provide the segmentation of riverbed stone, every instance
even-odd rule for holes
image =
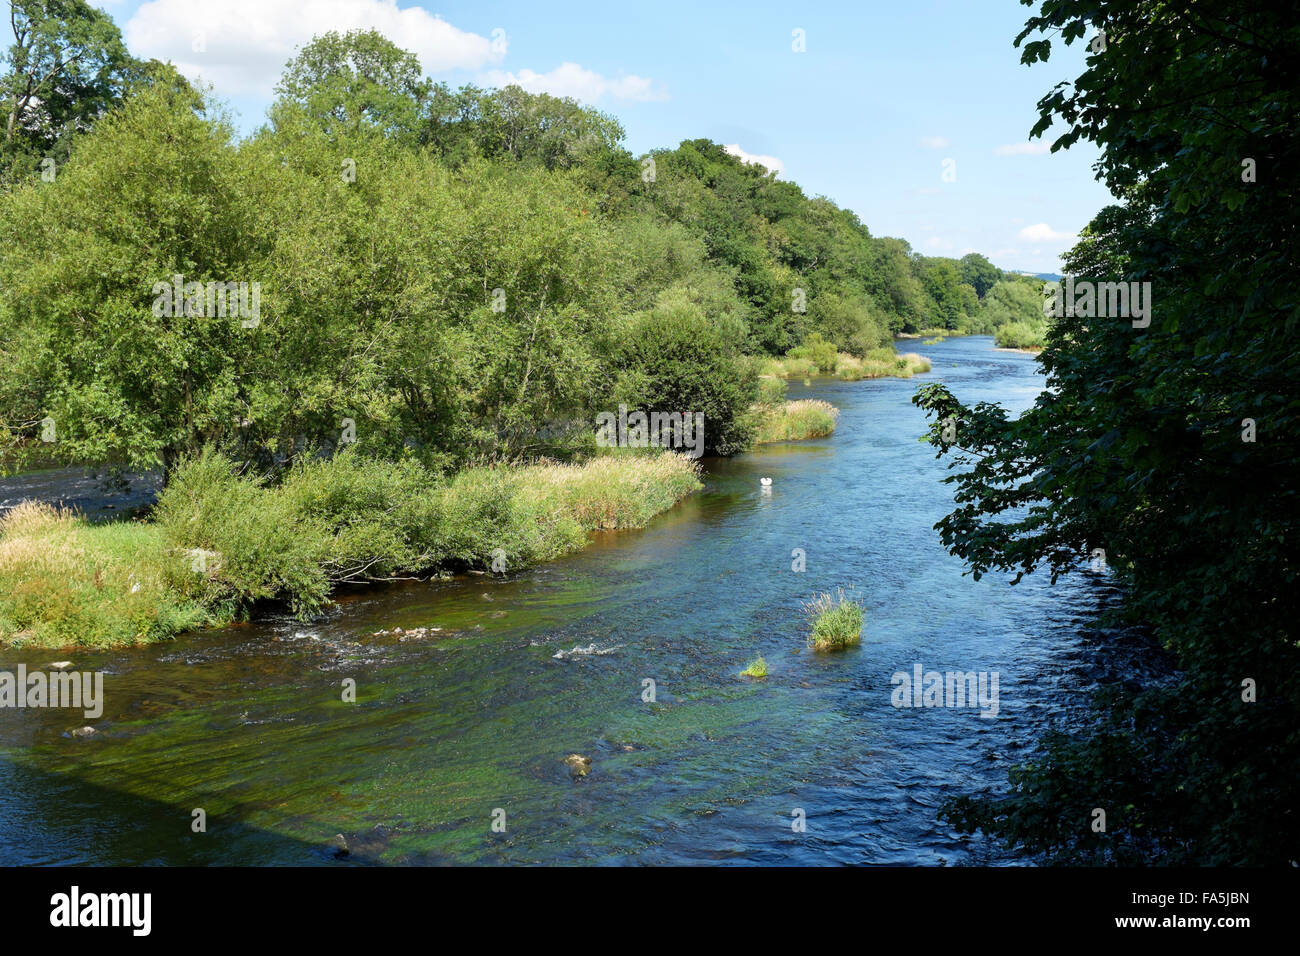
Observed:
[[[573,753],[564,758],[564,762],[568,768],[571,775],[576,779],[587,776],[590,772],[592,763],[591,758],[579,754]]]

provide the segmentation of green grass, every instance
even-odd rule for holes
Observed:
[[[834,376],[847,381],[886,377],[910,378],[914,374],[931,371],[930,359],[915,353],[897,353],[892,347],[882,347],[870,351],[861,357],[841,352],[835,354],[834,361],[822,366],[809,359],[789,358],[768,358],[760,367],[764,376],[781,379],[791,378],[809,380],[811,376],[822,375]]]
[[[1007,348],[1029,350],[1041,350],[1045,343],[1045,329],[1025,322],[1012,322],[998,328],[995,333],[995,345],[1000,348]]]
[[[760,419],[758,432],[755,440],[757,444],[822,437],[834,432],[839,411],[828,402],[814,399],[804,399],[764,408]]]
[[[824,373],[811,359],[803,358],[793,358],[788,356],[784,358],[767,358],[762,365],[762,373],[784,379],[804,379]]]
[[[881,347],[870,351],[860,357],[843,352],[835,353],[833,361],[828,361],[823,357],[820,364],[808,358],[768,358],[761,363],[760,371],[764,377],[780,379],[802,379],[806,382],[813,376],[833,376],[850,381],[872,378],[889,377],[909,378],[914,374],[931,371],[930,359],[915,353],[897,353],[892,347]]]
[[[166,550],[160,527],[132,522],[90,525],[66,511],[28,501],[12,509],[0,521],[0,638],[17,646],[109,646],[150,642],[190,628],[221,621],[220,612],[204,604],[183,585],[187,574],[184,556]]]
[[[297,466],[275,487],[233,472],[230,462],[209,452],[183,467],[160,496],[151,522],[91,525],[69,513],[32,503],[20,505],[0,519],[0,641],[33,646],[106,646],[156,641],[187,629],[244,618],[259,600],[284,601],[303,617],[322,609],[336,585],[492,566],[494,555],[502,556],[507,571],[539,563],[582,548],[593,530],[639,527],[700,487],[697,463],[677,454],[602,456],[582,464],[538,463],[474,467],[443,480],[414,463],[376,462],[349,451],[332,459]]]
[[[830,651],[843,649],[859,642],[865,613],[860,603],[847,597],[842,587],[833,595],[828,592],[820,593],[802,606],[812,625],[807,642],[808,647],[815,651]]]
[[[765,679],[768,675],[768,669],[764,659],[761,655],[751,662],[750,662],[744,670],[740,671],[740,676],[756,679]]]

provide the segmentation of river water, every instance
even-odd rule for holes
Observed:
[[[1005,784],[1008,767],[1027,756],[1048,719],[1081,704],[1095,674],[1087,653],[1088,628],[1104,586],[1091,576],[1068,576],[1054,587],[1033,575],[1015,587],[994,574],[974,583],[942,548],[932,525],[952,508],[945,466],[919,438],[926,420],[908,401],[920,382],[943,378],[965,402],[997,401],[1019,412],[1044,385],[1031,355],[996,351],[986,336],[910,347],[931,357],[933,372],[910,380],[792,383],[791,397],[825,397],[843,412],[833,437],[769,446],[731,460],[707,460],[706,488],[641,531],[601,533],[582,554],[500,578],[466,575],[449,582],[416,582],[344,595],[324,618],[305,624],[278,616],[141,649],[109,652],[0,650],[0,671],[70,660],[74,669],[105,671],[106,706],[98,721],[69,710],[0,710],[0,863],[223,864],[507,863],[992,864],[1023,862],[981,839],[958,836],[935,815],[945,798]],[[891,675],[926,670],[998,673],[998,714],[984,718],[976,707],[895,708]],[[862,646],[835,655],[808,652],[800,603],[821,589],[852,588],[867,610]],[[767,680],[741,679],[738,672],[760,653],[770,668]],[[590,775],[575,779],[562,761],[573,752],[592,758]],[[441,627],[412,640],[375,631]],[[342,833],[352,854],[338,859],[328,843]],[[342,700],[346,679],[356,681],[356,703]],[[794,548],[805,553],[806,571],[793,571]],[[195,832],[195,810],[203,810],[207,832]],[[94,735],[68,735],[87,723]]]

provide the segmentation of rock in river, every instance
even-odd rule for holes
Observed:
[[[563,761],[568,767],[571,774],[575,779],[587,776],[590,772],[592,763],[591,758],[574,753],[567,756]]]

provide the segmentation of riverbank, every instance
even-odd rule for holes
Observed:
[[[764,409],[760,420],[755,443],[762,444],[829,436],[834,431],[840,411],[825,400],[805,399],[787,402]]]
[[[762,365],[762,374],[782,379],[808,379],[825,376],[848,381],[888,377],[909,378],[913,375],[930,371],[930,360],[916,353],[896,353],[891,348],[875,349],[861,357],[842,352],[834,354],[833,358],[817,359],[798,357],[770,358]]]
[[[274,488],[234,474],[227,460],[208,454],[183,469],[162,493],[150,520],[92,524],[70,512],[28,501],[0,517],[0,642],[16,646],[103,647],[151,643],[191,629],[248,620],[266,602],[286,604],[304,618],[324,607],[340,585],[439,575],[469,569],[508,572],[583,549],[592,530],[638,528],[701,487],[697,463],[678,454],[610,454],[576,465],[545,463],[475,467],[442,480],[413,463],[377,463],[348,452],[333,459],[299,466]]]

